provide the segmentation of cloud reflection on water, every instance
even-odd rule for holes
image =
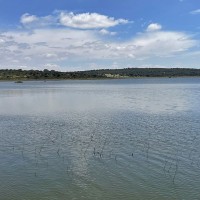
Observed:
[[[136,112],[145,112],[154,114],[159,113],[173,113],[185,111],[189,111],[196,102],[196,96],[199,85],[193,84],[158,84],[146,84],[94,84],[92,81],[88,84],[82,84],[79,82],[76,84],[71,84],[63,82],[62,84],[55,82],[54,85],[48,83],[40,87],[34,87],[34,83],[33,81],[31,87],[11,88],[6,89],[1,86],[3,90],[0,90],[0,114],[7,115],[31,115],[44,114],[51,115],[68,112],[87,112],[97,110],[101,112],[105,110],[113,111],[114,112],[118,110],[128,110]]]

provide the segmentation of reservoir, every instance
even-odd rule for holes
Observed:
[[[97,80],[34,81],[25,81],[20,84],[12,82],[0,82],[0,200],[63,200],[67,199],[88,200],[138,200],[143,199],[148,200],[187,199],[200,199],[200,78],[139,78],[137,79]]]

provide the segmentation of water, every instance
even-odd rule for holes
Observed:
[[[148,79],[68,81],[49,81],[25,82],[21,85],[10,82],[0,82],[0,200],[46,200],[85,199],[89,200],[116,199],[124,200],[151,199],[200,199],[200,193],[200,109],[200,78]]]

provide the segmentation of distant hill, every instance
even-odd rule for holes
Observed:
[[[56,79],[101,79],[108,78],[106,79],[120,78],[124,78],[147,77],[181,77],[185,76],[189,77],[200,76],[200,69],[182,68],[126,68],[122,69],[109,69],[91,70],[87,71],[65,72],[61,72],[52,70],[48,70],[46,69],[42,71],[38,70],[22,70],[20,69],[16,70],[8,69],[4,69],[0,70],[0,80],[33,80]]]

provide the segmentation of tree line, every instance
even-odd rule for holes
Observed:
[[[123,69],[105,69],[93,70],[83,71],[67,72],[63,72],[52,70],[45,69],[43,70],[33,70],[11,69],[1,69],[0,72],[0,80],[31,80],[62,79],[98,79],[111,78],[109,79],[116,78],[123,78],[146,77],[180,77],[187,76],[185,77],[194,76],[200,76],[200,69],[188,68],[125,68]]]

